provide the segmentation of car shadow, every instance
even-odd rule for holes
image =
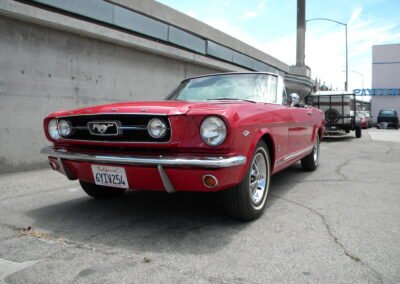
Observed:
[[[191,254],[203,254],[212,253],[225,247],[232,241],[235,235],[239,234],[254,222],[242,222],[229,217],[223,209],[219,194],[213,193],[180,193],[170,194],[155,192],[136,192],[132,191],[114,199],[104,200],[98,200],[87,197],[78,198],[40,208],[27,212],[30,217],[34,218],[33,228],[40,228],[49,232],[57,238],[65,238],[71,241],[84,243],[104,245],[139,252],[175,252]],[[273,176],[270,192],[272,196],[267,203],[266,213],[257,222],[263,222],[270,207],[274,206],[276,199],[274,195],[283,195],[292,188],[296,181],[309,175],[297,164]]]
[[[342,143],[347,141],[348,142],[352,141],[356,139],[359,139],[354,136],[346,135],[340,135],[336,136],[324,136],[322,140],[323,143],[335,143],[339,142]]]
[[[65,238],[71,241],[104,245],[144,252],[149,251],[160,252],[167,251],[179,251],[183,253],[198,254],[211,253],[230,242],[231,237],[245,229],[249,224],[237,221],[227,216],[218,204],[218,194],[204,193],[180,193],[172,194],[153,192],[128,192],[117,198],[106,200],[96,200],[89,197],[78,198],[33,210],[27,213],[36,220],[32,228],[41,228],[49,232],[57,238]]]

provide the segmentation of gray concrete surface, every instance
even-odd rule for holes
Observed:
[[[0,283],[240,283],[400,283],[400,176],[398,172],[400,144],[396,136],[399,131],[369,129],[360,140],[350,135],[323,139],[321,146],[321,161],[317,171],[310,173],[303,172],[299,163],[273,176],[267,210],[259,220],[249,223],[241,223],[231,219],[221,211],[215,194],[174,194],[130,192],[115,200],[97,201],[86,196],[75,182],[68,181],[62,176],[49,170],[0,175]],[[386,142],[379,141],[384,135]]]

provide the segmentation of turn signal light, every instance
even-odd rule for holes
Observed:
[[[218,181],[217,178],[212,175],[204,175],[203,178],[203,182],[205,186],[209,188],[213,188],[217,186],[218,185]]]
[[[57,163],[53,162],[55,161],[50,160],[49,162],[50,166],[53,170],[58,170],[58,166]]]

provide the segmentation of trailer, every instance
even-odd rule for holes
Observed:
[[[307,104],[320,109],[325,113],[325,131],[324,135],[335,135],[343,133],[348,133],[351,131],[355,131],[356,138],[361,138],[362,132],[360,122],[356,114],[356,100],[355,93],[327,91],[322,91],[313,93],[305,97],[305,101]]]

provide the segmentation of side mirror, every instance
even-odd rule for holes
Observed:
[[[289,96],[288,100],[288,104],[292,107],[299,103],[300,99],[300,96],[296,93],[291,93]]]

